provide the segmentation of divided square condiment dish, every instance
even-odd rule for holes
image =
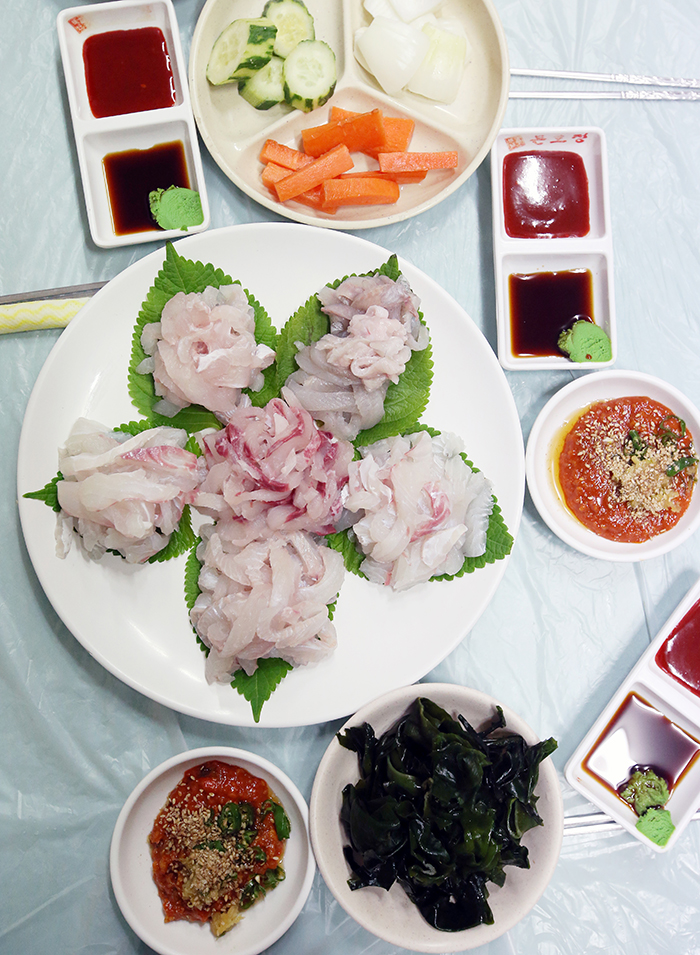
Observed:
[[[595,127],[501,129],[491,150],[494,266],[496,290],[498,358],[506,370],[576,370],[608,368],[618,358],[613,283],[613,255],[608,190],[607,157],[603,131]],[[557,347],[558,333],[571,325],[576,317],[588,318],[605,331],[611,346],[611,359],[572,361]],[[591,289],[585,298],[576,297],[561,285],[578,274]]]
[[[167,239],[202,231],[209,226],[210,216],[196,130],[190,103],[186,69],[172,0],[115,0],[61,10],[57,18],[57,29],[90,233],[97,246],[107,248]],[[203,220],[184,229],[162,229],[151,217],[147,194],[157,188],[166,189],[174,185],[189,188],[199,193]],[[132,170],[126,177],[126,193],[109,174],[108,164],[130,162]],[[178,154],[176,160],[165,162],[163,156],[168,151]]]
[[[686,685],[659,661],[661,655],[679,630],[696,633],[700,625],[700,579],[689,591],[628,675],[567,763],[565,775],[571,785],[643,843],[658,852],[665,852],[673,847],[700,804],[700,679],[696,680],[697,692]],[[620,768],[625,762],[675,777],[669,781],[670,796],[666,806],[675,827],[665,843],[657,844],[637,829],[638,815],[618,794],[625,780],[618,779]],[[695,662],[700,666],[700,654]]]

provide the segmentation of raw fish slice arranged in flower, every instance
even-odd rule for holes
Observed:
[[[277,334],[266,311],[255,298],[221,270],[211,265],[184,259],[169,242],[166,247],[166,259],[142,305],[133,335],[129,377],[129,394],[135,406],[143,416],[158,424],[172,424],[193,433],[204,428],[221,426],[221,421],[241,401],[241,392],[252,404],[263,405],[278,393],[274,363]]]
[[[239,407],[230,416],[228,425],[221,431],[203,436],[201,440],[208,471],[194,502],[199,511],[219,520],[232,517],[252,521],[262,517],[269,532],[303,530],[323,535],[334,531],[342,510],[341,492],[347,481],[348,465],[354,453],[353,446],[319,429],[308,412],[278,398],[271,401],[263,408]]]
[[[473,471],[461,456],[463,445],[453,434],[430,436],[426,431],[385,439],[360,450],[363,460],[351,462],[345,508],[359,516],[351,529],[365,558],[360,569],[370,580],[402,590],[443,574],[454,575],[461,569],[466,557],[477,557],[485,553],[488,524],[493,507],[492,484],[479,472]]]
[[[331,653],[336,645],[336,632],[329,615],[329,607],[337,598],[345,572],[342,556],[307,533],[299,531],[270,534],[250,540],[244,521],[229,520],[203,527],[197,553],[201,566],[198,582],[199,593],[190,612],[191,620],[198,635],[208,650],[205,674],[209,682],[230,682],[235,671],[242,669],[249,674],[255,673],[261,660],[274,658],[295,666],[317,663]]]
[[[392,256],[381,268],[367,275],[353,275],[322,288],[291,318],[280,334],[278,350],[278,376],[283,397],[304,406],[323,427],[342,439],[355,440],[360,432],[366,432],[357,443],[399,433],[417,421],[425,408],[432,378],[432,362],[428,331],[421,319],[418,299],[399,270],[396,257]]]
[[[181,520],[185,506],[191,502],[205,472],[199,457],[184,448],[189,435],[183,430],[166,427],[144,430],[134,436],[118,432],[111,432],[95,422],[79,419],[59,455],[60,480],[55,483],[58,504],[60,508],[57,535],[57,554],[63,558],[70,548],[74,529],[79,534],[83,548],[92,559],[99,559],[106,551],[116,551],[130,563],[147,561],[165,548]]]
[[[463,454],[461,439],[454,435],[441,433],[419,424],[405,435],[381,440],[358,450],[361,458],[351,462],[345,503],[347,528],[327,537],[329,545],[342,553],[347,570],[396,590],[403,590],[422,582],[455,578],[506,557],[511,551],[513,540],[504,522],[490,483]]]
[[[163,399],[154,405],[154,412],[171,417],[188,405],[199,404],[224,420],[239,404],[243,388],[258,393],[264,386],[263,370],[273,364],[275,352],[266,345],[257,343],[255,337],[255,314],[241,285],[231,284],[216,288],[209,286],[202,292],[179,292],[168,301],[163,309],[160,322],[147,323],[142,330],[141,344],[148,357],[136,369],[140,374],[153,373],[155,393]]]

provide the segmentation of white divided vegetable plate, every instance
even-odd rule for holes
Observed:
[[[581,743],[567,764],[565,774],[570,784],[647,846],[659,852],[671,850],[700,803],[700,655],[697,648],[700,625],[700,584],[698,580],[666,622]],[[626,780],[627,767],[651,768],[669,784],[670,797],[666,806],[675,828],[665,844],[659,846],[636,828],[638,816],[618,794]]]
[[[178,28],[172,0],[118,0],[63,9],[57,16],[57,28],[90,232],[95,244],[106,248],[167,239],[208,229],[210,218],[195,124],[192,112]],[[204,220],[184,230],[163,230],[151,219],[148,198],[150,191],[175,185],[198,191]]]
[[[502,129],[496,137],[491,154],[494,259],[497,311],[498,354],[501,365],[508,370],[574,370],[609,368],[618,357],[613,286],[613,258],[606,148],[603,130],[595,127]],[[550,283],[548,289],[540,286],[538,314],[565,311],[571,301],[579,301],[576,291],[563,292],[555,282],[586,275],[592,295],[590,318],[606,332],[612,344],[612,360],[574,363],[556,348],[556,333],[550,344],[551,329],[536,328],[525,295],[519,301],[513,284],[521,276]],[[542,159],[542,167],[514,168],[519,157],[526,163],[525,154]],[[562,158],[564,172],[546,166],[558,153]],[[555,186],[547,177],[556,175]],[[565,326],[569,318],[562,318],[561,324]]]
[[[290,219],[333,229],[364,229],[397,222],[425,211],[445,199],[468,179],[487,155],[502,122],[509,94],[509,62],[504,32],[491,0],[444,0],[437,12],[458,21],[466,34],[471,52],[454,102],[447,105],[404,90],[390,96],[385,93],[371,74],[360,65],[354,55],[354,35],[372,22],[361,0],[305,0],[314,21],[316,38],[325,41],[335,53],[338,78],[334,94],[326,105],[307,113],[280,104],[268,110],[256,110],[239,95],[236,83],[215,87],[206,80],[206,66],[217,37],[235,19],[261,17],[266,0],[207,0],[193,34],[189,65],[189,82],[195,119],[204,142],[217,164],[235,185],[260,204]],[[298,149],[301,145],[301,129],[327,123],[331,106],[361,112],[379,109],[386,115],[408,117],[416,121],[410,151],[457,151],[457,168],[430,171],[422,182],[402,185],[399,201],[392,205],[347,206],[334,214],[310,208],[294,200],[281,204],[261,182],[260,150],[268,137]],[[377,167],[374,161],[354,152],[355,172]]]

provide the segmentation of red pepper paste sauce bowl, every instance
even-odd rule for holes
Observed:
[[[680,391],[663,381],[642,373],[605,371],[581,377],[556,393],[541,411],[532,428],[526,452],[527,488],[542,519],[561,540],[583,553],[606,560],[637,561],[665,554],[686,541],[700,525],[700,494],[697,490],[697,455],[695,441],[700,439],[700,412]]]

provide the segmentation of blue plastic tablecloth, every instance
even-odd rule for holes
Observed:
[[[34,575],[22,538],[16,500],[17,447],[26,401],[59,330],[0,335],[2,437],[0,519],[4,530],[0,553],[0,767],[0,953],[126,953],[147,950],[123,920],[112,893],[108,873],[109,840],[122,803],[141,778],[164,759],[186,749],[214,743],[249,748],[284,768],[308,798],[319,760],[339,723],[278,730],[227,727],[176,714],[129,689],[96,663],[59,621]],[[554,761],[560,770],[613,692],[700,572],[700,541],[697,536],[666,556],[640,564],[611,563],[582,556],[549,532],[526,494],[522,525],[504,578],[488,610],[459,646],[426,680],[456,682],[488,692],[518,712],[539,734],[560,740]],[[511,100],[504,126],[601,126],[608,141],[620,369],[637,369],[670,381],[700,405],[700,102]],[[24,0],[3,6],[0,49],[0,295],[109,279],[157,246],[143,245],[108,252],[89,240],[55,29],[60,0]],[[583,836],[567,834],[552,882],[531,913],[507,935],[478,951],[497,953],[697,953],[700,949],[700,824],[693,821],[673,852],[659,856],[620,830]],[[700,2],[695,0],[496,0],[514,66],[680,76],[700,75]],[[489,166],[487,161],[447,202],[404,223],[357,233],[421,267],[466,309],[495,349],[496,337]],[[309,900],[294,927],[270,949],[277,953],[393,954],[398,950],[372,936],[345,915],[317,875]],[[205,174],[215,227],[277,219],[233,186],[205,153]],[[505,373],[517,403],[525,439],[547,398],[576,375],[571,372]],[[174,0],[186,53],[204,0]],[[513,88],[584,88],[583,83],[514,79]],[[572,815],[592,808],[563,783],[566,813]]]

